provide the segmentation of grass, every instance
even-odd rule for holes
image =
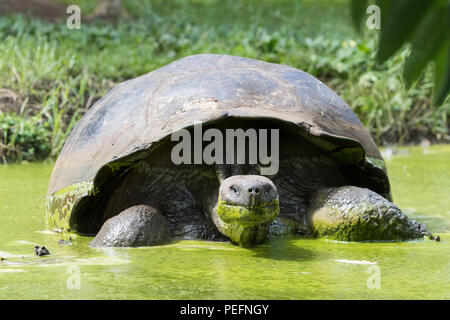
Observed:
[[[271,62],[287,64],[304,70],[319,78],[344,98],[357,114],[379,144],[416,142],[424,138],[434,141],[449,142],[449,99],[441,106],[432,106],[431,99],[433,90],[432,69],[427,70],[410,90],[405,87],[401,73],[408,48],[404,48],[401,53],[382,65],[374,64],[377,36],[374,30],[358,36],[351,24],[348,1],[281,1],[267,0],[235,2],[230,0],[218,1],[209,0],[145,1],[123,0],[125,9],[137,18],[118,21],[116,25],[100,21],[82,25],[81,30],[69,30],[64,23],[55,24],[18,16],[0,17],[0,157],[4,162],[42,159],[57,156],[72,127],[89,107],[115,85],[123,81],[151,71],[179,58],[196,53],[218,53],[244,56]],[[82,14],[88,14],[95,6],[94,1],[73,1],[69,3],[81,5]]]

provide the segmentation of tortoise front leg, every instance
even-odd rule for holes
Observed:
[[[159,245],[167,243],[171,241],[171,233],[167,222],[158,209],[147,205],[139,205],[128,208],[119,214],[107,220],[102,227],[94,239],[90,242],[89,246],[94,247],[131,247]]]
[[[328,237],[334,239],[348,241],[383,240],[397,240],[416,239],[431,235],[424,225],[409,218],[401,212],[399,208],[389,201],[380,195],[368,189],[351,186],[345,186],[337,188],[328,188],[319,190],[312,196],[307,215],[307,226],[312,235]]]

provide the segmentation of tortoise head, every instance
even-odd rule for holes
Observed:
[[[275,219],[279,212],[278,192],[275,186],[271,180],[263,176],[255,175],[236,175],[223,180],[220,186],[217,206],[213,213],[213,220],[219,231],[226,236],[239,245],[246,245],[259,243],[265,239],[267,235],[270,223]]]

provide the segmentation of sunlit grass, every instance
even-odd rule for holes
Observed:
[[[383,65],[373,63],[376,46],[376,33],[367,32],[364,36],[357,36],[350,21],[347,1],[276,1],[272,0],[252,1],[207,1],[185,0],[169,1],[147,1],[123,0],[124,6],[136,18],[120,21],[115,25],[100,21],[89,24],[83,23],[81,30],[68,30],[64,23],[54,24],[18,16],[0,18],[0,161],[30,160],[56,156],[73,126],[87,109],[116,84],[151,71],[179,58],[196,53],[216,53],[237,55],[294,66],[314,75],[338,92],[356,112],[379,144],[415,141],[423,137],[433,140],[449,141],[448,126],[449,102],[439,107],[430,105],[433,85],[431,69],[427,71],[411,89],[406,89],[401,75],[406,49]],[[82,15],[91,12],[95,6],[95,2],[84,0],[64,1],[81,5]]]

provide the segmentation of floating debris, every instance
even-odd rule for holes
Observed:
[[[46,229],[47,230],[41,230],[35,231],[35,232],[43,234],[56,234],[54,233],[60,234],[64,232],[64,230],[62,229],[56,228],[54,228],[50,230]]]
[[[7,261],[10,262],[10,259],[13,258],[18,258],[22,255],[14,254],[4,251],[0,251],[0,257],[4,259],[3,261]],[[2,260],[1,258],[0,261]]]
[[[15,244],[28,245],[38,245],[35,243],[30,241],[24,240],[14,240],[16,241],[11,242]]]
[[[2,269],[4,268],[0,269],[0,273],[10,273],[25,272],[25,270],[21,269]]]
[[[66,240],[60,239],[58,242],[59,245],[72,245],[72,239],[70,236],[68,240]]]
[[[325,239],[326,242],[337,243],[345,244],[349,244],[350,243],[349,241],[337,240],[329,239]]]
[[[34,249],[36,255],[39,256],[50,255],[51,253],[43,246],[35,246]]]
[[[51,230],[36,230],[35,232],[37,233],[49,235],[53,235],[56,233]]]
[[[378,263],[376,262],[374,262],[362,260],[361,261],[357,260],[351,260],[341,259],[337,259],[333,261],[335,262],[339,262],[343,263],[356,264],[369,265],[367,264],[373,265]]]

